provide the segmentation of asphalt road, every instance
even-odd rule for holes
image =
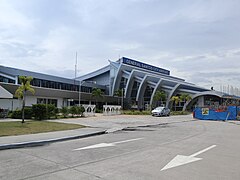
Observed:
[[[99,179],[112,180],[132,179],[153,180],[165,179],[200,180],[207,179],[211,180],[228,179],[236,180],[240,179],[240,125],[223,122],[203,121],[191,121],[164,125],[146,127],[132,128],[117,132],[88,138],[55,143],[45,146],[0,151],[0,180],[6,180],[33,179],[46,179],[57,180],[68,179],[75,180],[84,179],[95,180]],[[184,156],[179,156],[175,158],[178,154]],[[170,165],[166,165],[171,161]]]

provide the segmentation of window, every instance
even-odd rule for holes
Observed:
[[[0,82],[9,83],[14,84],[15,82],[16,81],[3,76],[0,76]]]
[[[37,98],[37,104],[53,104],[56,108],[57,106],[57,99],[51,99],[41,98]]]

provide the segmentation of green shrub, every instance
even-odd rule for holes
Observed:
[[[21,119],[22,117],[22,111],[18,109],[16,109],[16,110],[12,112],[12,114],[11,118],[16,119]]]
[[[71,106],[69,110],[69,112],[72,116],[72,117],[77,114],[77,106]]]
[[[68,107],[61,107],[63,108],[59,111],[63,114],[64,118],[66,118],[68,116],[69,112],[69,111]]]
[[[24,110],[24,118],[27,119],[31,119],[33,115],[33,112],[31,107],[25,107]],[[22,110],[17,109],[14,111],[12,111],[11,116],[11,118],[16,119],[21,119],[22,117]]]
[[[32,119],[33,114],[32,107],[25,107],[24,110],[24,115],[25,119]]]
[[[185,111],[171,111],[170,115],[186,115],[191,114],[191,112]]]
[[[130,115],[151,115],[151,112],[149,111],[144,111],[130,110],[125,110],[124,109],[123,114]]]
[[[59,111],[60,112],[58,108],[56,106],[54,110],[55,117],[57,120],[58,116]]]
[[[96,109],[96,113],[103,113],[103,110],[99,109]]]
[[[35,104],[33,105],[32,106],[33,116],[34,116],[36,120],[40,120],[47,119],[48,115],[47,114],[47,109],[45,104]]]
[[[84,111],[85,113],[85,108],[82,106],[79,107],[78,105],[77,110],[77,114],[80,114],[78,115],[83,116]]]
[[[44,105],[46,106],[47,118],[50,119],[52,117],[56,117],[55,109],[56,109],[55,105],[51,104],[46,104],[48,105]]]

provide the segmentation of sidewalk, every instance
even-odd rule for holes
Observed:
[[[191,115],[181,116],[162,117],[142,116],[126,115],[106,116],[98,115],[94,117],[78,118],[74,118],[53,120],[50,121],[66,123],[79,124],[87,126],[87,128],[82,128],[74,130],[63,131],[59,131],[44,133],[33,134],[14,136],[10,136],[0,137],[0,150],[6,149],[19,148],[29,146],[33,146],[42,145],[54,142],[62,141],[93,136],[107,133],[111,133],[117,131],[127,128],[142,126],[155,125],[170,123],[175,123],[189,121],[194,121]],[[6,119],[5,121],[13,121],[10,119]]]
[[[31,134],[14,136],[8,136],[0,137],[0,150],[18,148],[30,146],[38,146],[46,144],[55,142],[68,140],[82,138],[99,135],[107,133],[106,132],[106,130],[101,128],[79,128],[81,129],[63,131],[59,131],[44,133]]]

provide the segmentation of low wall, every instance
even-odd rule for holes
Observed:
[[[121,106],[113,105],[103,105],[103,115],[109,116],[114,115],[120,115],[121,113],[122,106],[121,108]]]
[[[84,104],[81,106],[83,106],[85,110],[84,115],[85,116],[95,116],[96,106],[97,105],[88,105]]]

